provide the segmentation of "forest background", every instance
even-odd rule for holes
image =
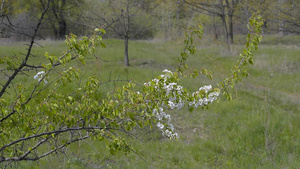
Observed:
[[[172,40],[183,36],[188,27],[197,24],[202,24],[206,34],[212,35],[216,39],[222,38],[228,40],[229,43],[234,43],[233,35],[246,34],[248,30],[247,25],[249,19],[253,13],[259,11],[264,19],[263,32],[266,34],[278,34],[282,35],[293,34],[299,34],[299,2],[291,0],[228,0],[224,1],[212,0],[208,1],[176,0],[171,1],[161,0],[102,0],[98,1],[88,0],[77,0],[73,1],[61,0],[52,0],[50,5],[51,9],[46,15],[45,22],[43,22],[39,33],[41,37],[54,40],[61,39],[65,39],[65,35],[73,33],[79,36],[87,35],[91,34],[95,27],[104,27],[114,21],[116,22],[108,27],[106,36],[110,38],[119,38],[123,39],[128,38],[137,40],[159,38],[163,40]],[[22,0],[10,1],[2,0],[1,7],[1,38],[12,38],[16,40],[24,40],[34,32],[30,29],[35,20],[35,15],[40,12],[44,5],[46,5],[44,1]],[[13,35],[18,32],[22,34]]]

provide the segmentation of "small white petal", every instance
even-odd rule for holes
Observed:
[[[170,70],[166,69],[162,72],[167,73],[171,73],[173,76],[173,74]]]

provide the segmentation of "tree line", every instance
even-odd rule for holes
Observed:
[[[124,60],[125,66],[130,66],[128,47],[130,39],[150,39],[154,37],[158,37],[164,40],[173,40],[184,35],[184,31],[190,26],[200,24],[204,26],[205,34],[211,35],[215,39],[224,39],[230,51],[230,45],[234,43],[234,34],[247,34],[247,24],[252,14],[259,10],[264,19],[263,33],[286,35],[284,34],[300,34],[300,2],[293,0],[172,0],[174,1],[165,0],[79,0],[70,1],[64,0],[50,0],[49,10],[45,15],[45,21],[41,23],[41,27],[38,34],[41,38],[48,38],[58,40],[63,40],[68,34],[73,33],[79,36],[90,35],[95,27],[100,28],[108,25],[106,38],[118,38],[124,40]],[[32,26],[36,21],[48,1],[42,0],[2,0],[1,7],[0,38],[11,38],[15,40],[23,40],[30,39],[34,33]]]
[[[208,30],[205,34],[212,34],[216,39],[223,35],[225,40],[232,44],[234,41],[233,34],[247,34],[247,23],[251,15],[256,11],[260,11],[265,20],[264,23],[264,32],[284,34],[291,33],[300,33],[299,29],[300,23],[300,2],[293,0],[190,0],[175,0],[173,1],[163,0],[76,0],[72,1],[62,0],[51,0],[50,10],[45,17],[47,21],[42,23],[41,36],[56,39],[64,39],[70,32],[79,35],[87,35],[96,27],[100,27],[114,20],[116,22],[107,30],[107,36],[112,38],[133,39],[147,39],[155,36],[159,36],[167,40],[173,39],[182,36],[185,29],[189,26],[199,22]],[[36,17],[41,11],[45,5],[45,1],[41,0],[16,0],[12,1],[6,0],[2,0],[1,7],[1,28],[0,35],[2,38],[11,36],[16,31],[21,32],[23,36],[32,34],[29,29]]]

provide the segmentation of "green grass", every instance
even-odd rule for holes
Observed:
[[[281,44],[273,42],[275,38],[268,36],[260,47],[258,51],[254,53],[255,61],[254,65],[249,67],[249,76],[241,81],[232,92],[234,100],[228,101],[221,97],[221,102],[211,105],[209,109],[198,109],[193,112],[185,110],[171,112],[173,124],[180,135],[179,141],[165,139],[156,128],[150,130],[149,128],[137,129],[133,132],[140,139],[133,139],[127,138],[137,153],[110,155],[106,149],[104,143],[93,140],[89,140],[74,144],[69,146],[66,155],[56,155],[50,156],[37,162],[22,162],[20,168],[134,168],[296,168],[300,166],[300,86],[300,49],[294,37],[290,39],[294,44],[282,40]],[[96,56],[102,59],[89,58],[85,66],[79,65],[73,65],[81,70],[82,77],[97,76],[103,82],[110,80],[131,80],[142,83],[159,75],[161,71],[167,68],[175,71],[182,43],[178,41],[174,42],[131,41],[129,51],[131,66],[126,69],[123,65],[123,41],[117,40],[105,40],[107,49],[97,49]],[[190,90],[196,90],[204,84],[211,84],[215,85],[228,75],[232,66],[238,58],[238,52],[243,46],[239,44],[235,45],[231,55],[226,49],[225,45],[210,42],[204,39],[202,42],[198,42],[197,53],[188,60],[189,67],[199,68],[205,67],[213,72],[215,78],[211,81],[202,76],[196,79],[185,79],[181,82]],[[35,48],[34,53],[36,57],[29,61],[36,64],[42,62],[43,51],[59,55],[64,48],[64,44],[60,42],[48,42],[42,41],[43,48]],[[9,55],[17,55],[25,51],[21,43],[5,46],[0,46],[0,52]],[[115,86],[121,85],[122,81],[103,86],[103,95],[113,90]],[[22,76],[15,80],[31,83],[34,73],[29,76]],[[1,83],[6,79],[2,76]]]

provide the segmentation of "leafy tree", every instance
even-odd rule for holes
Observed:
[[[32,56],[32,50],[42,22],[50,8],[51,4],[50,0],[45,3],[35,28],[35,32],[31,39],[25,56],[17,56],[13,57],[5,56],[0,58],[0,64],[6,68],[0,71],[7,76],[7,81],[1,84],[0,97],[0,162],[6,166],[18,161],[35,161],[54,153],[58,153],[64,150],[68,145],[86,139],[91,138],[101,141],[105,141],[110,152],[114,154],[120,151],[129,152],[134,150],[119,133],[128,133],[136,126],[142,127],[155,125],[161,130],[163,135],[172,138],[177,138],[177,134],[170,120],[170,115],[165,112],[166,109],[172,110],[187,107],[191,110],[201,106],[207,106],[219,98],[220,91],[230,97],[226,91],[227,86],[233,86],[235,82],[240,80],[243,75],[247,75],[245,68],[248,63],[253,63],[251,51],[255,49],[259,43],[262,23],[260,16],[254,16],[250,21],[248,38],[238,63],[232,71],[232,75],[224,80],[218,87],[214,88],[210,85],[201,87],[198,91],[192,92],[187,91],[180,83],[180,78],[183,74],[188,56],[195,53],[193,42],[194,35],[201,38],[203,32],[202,27],[191,28],[189,34],[187,33],[184,42],[184,47],[179,58],[180,62],[176,72],[164,70],[162,75],[146,83],[139,89],[134,82],[129,82],[106,96],[101,95],[102,85],[96,77],[88,77],[75,91],[65,92],[65,88],[77,79],[80,75],[77,69],[71,66],[76,60],[84,65],[86,57],[94,52],[96,46],[104,46],[101,35],[105,33],[104,29],[96,28],[92,36],[79,39],[73,34],[68,35],[65,41],[67,49],[57,56],[45,51],[45,62],[38,65],[30,64],[29,60]],[[39,72],[33,77],[35,81],[29,85],[24,86],[22,82],[13,83],[17,78],[30,69]],[[208,70],[194,70],[190,77],[195,77],[200,73],[209,75]],[[14,95],[9,89],[15,89]]]

